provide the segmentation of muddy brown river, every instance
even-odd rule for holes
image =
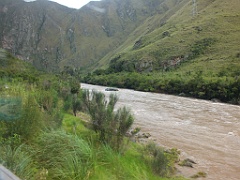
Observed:
[[[202,179],[217,180],[240,180],[240,106],[236,106],[222,103],[214,103],[209,101],[180,97],[170,95],[151,93],[141,92],[125,89],[120,89],[116,92],[111,92],[105,91],[105,87],[86,84],[81,84],[81,87],[85,89],[94,89],[102,92],[107,95],[111,93],[115,93],[119,96],[118,106],[125,106],[130,108],[135,117],[134,127],[140,127],[142,132],[149,132],[152,136],[151,138],[159,144],[165,147],[172,148],[178,148],[181,152],[181,159],[188,158],[193,160],[197,163],[194,168],[182,167],[178,167],[179,170],[184,176],[189,177],[200,171],[207,172],[207,177]]]

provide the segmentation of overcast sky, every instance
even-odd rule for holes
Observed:
[[[91,1],[101,1],[99,0],[50,0],[56,2],[65,6],[67,6],[73,8],[78,9],[85,5],[86,4]],[[23,0],[27,2],[34,1],[36,0],[34,0]]]

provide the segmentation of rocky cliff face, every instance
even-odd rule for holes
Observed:
[[[143,21],[157,13],[158,14],[168,11],[171,7],[166,0],[152,0],[148,1],[142,0],[103,0],[99,2],[92,2],[78,10],[67,8],[56,3],[45,0],[38,0],[34,2],[27,3],[22,0],[0,0],[0,46],[21,59],[28,61],[34,64],[37,68],[49,71],[58,71],[65,66],[70,66],[80,68],[92,66],[96,66],[101,58],[121,45],[127,39],[129,34],[135,30]]]
[[[69,15],[73,10],[64,7],[57,4],[42,0],[34,3],[26,3],[21,0],[11,0],[3,2],[0,7],[1,24],[2,24],[0,33],[1,35],[1,47],[10,51],[14,55],[22,59],[33,63],[37,67],[41,69],[50,69],[49,67],[52,66],[51,69],[58,68],[56,67],[56,62],[59,58],[61,53],[59,47],[61,44],[61,39],[64,34],[62,29],[64,24],[63,19]]]

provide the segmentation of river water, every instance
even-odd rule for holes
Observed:
[[[222,103],[215,103],[208,101],[162,94],[150,93],[124,89],[120,89],[116,92],[111,92],[105,91],[105,87],[86,84],[80,84],[83,89],[94,89],[106,94],[115,93],[118,95],[119,99],[117,106],[125,106],[130,108],[135,118],[134,127],[141,127],[141,131],[146,132],[151,134],[154,141],[160,145],[170,148],[178,148],[181,152],[181,159],[188,158],[193,160],[197,163],[194,168],[182,167],[177,167],[184,176],[188,177],[200,171],[207,172],[207,177],[203,179],[216,180],[240,180],[240,106],[236,106]]]

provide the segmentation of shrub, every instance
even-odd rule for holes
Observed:
[[[144,154],[145,159],[150,165],[155,173],[161,176],[168,176],[172,175],[175,171],[174,163],[178,160],[179,154],[179,152],[175,149],[173,149],[166,151],[162,148],[156,145],[155,143],[151,142],[150,143],[146,145],[144,152],[145,156]]]
[[[13,137],[15,133],[16,134],[22,136],[20,137],[26,140],[30,139],[35,136],[34,135],[40,131],[43,126],[43,121],[41,117],[42,115],[38,105],[34,97],[30,95],[27,95],[26,100],[25,99],[22,103],[22,110],[19,118],[15,119],[16,120],[6,121],[4,123],[6,128],[6,132],[5,136],[8,137]]]
[[[202,54],[204,54],[205,50],[209,47],[216,42],[216,39],[212,38],[205,38],[196,42],[195,43],[192,47],[191,49],[191,53],[192,53],[189,58],[192,59],[193,59]]]
[[[83,100],[83,105],[84,105],[83,109],[85,108],[90,115],[91,117],[92,122],[92,126],[95,131],[99,133],[99,138],[101,142],[108,144],[117,150],[120,150],[120,148],[123,144],[123,139],[126,133],[131,126],[134,120],[132,115],[131,115],[129,110],[124,107],[117,110],[117,112],[113,112],[118,99],[116,95],[110,94],[108,102],[105,98],[105,94],[94,91],[91,93],[88,91],[84,91],[82,96]]]
[[[80,87],[80,82],[75,78],[71,78],[70,83],[71,90],[70,90],[72,94],[76,94],[79,93]]]

